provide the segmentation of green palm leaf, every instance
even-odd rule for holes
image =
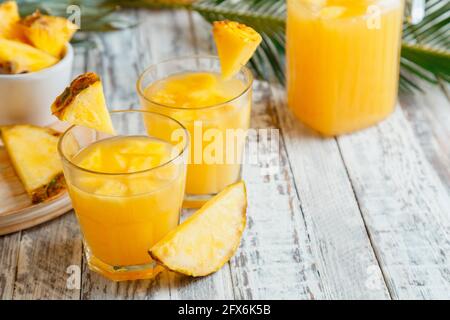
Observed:
[[[82,10],[82,31],[106,31],[132,27],[136,22],[117,17],[114,12],[120,7],[147,8],[172,7],[187,7],[198,12],[209,22],[226,19],[238,21],[253,27],[263,36],[263,42],[249,63],[258,77],[269,80],[275,79],[284,84],[285,78],[284,72],[285,56],[285,28],[286,6],[285,0],[134,0],[18,0],[22,14],[33,12],[36,8],[54,15],[67,15],[66,9],[69,4],[75,4],[80,6]],[[413,78],[418,77],[432,83],[436,83],[440,80],[450,81],[450,33],[449,29],[450,17],[450,2],[446,0],[426,0],[426,15],[422,22],[416,25],[411,24],[405,19],[403,31],[403,39],[401,55],[401,64],[400,87],[407,90],[419,89]]]
[[[58,16],[69,16],[67,9],[69,5],[76,5],[80,7],[82,13],[81,16],[81,31],[113,31],[134,26],[136,23],[133,21],[117,17],[114,13],[119,9],[118,1],[92,0],[21,0],[17,0],[21,15],[24,16],[33,12],[37,9],[47,14]]]
[[[286,10],[285,0],[198,0],[191,6],[202,15],[209,22],[225,18],[241,22],[253,27],[262,34],[264,41],[250,64],[258,76],[266,79],[272,77],[284,84],[283,68],[284,64],[284,47],[285,41],[284,37]],[[400,87],[407,90],[418,89],[414,82],[414,77],[419,77],[429,82],[437,83],[439,78],[450,82],[450,57],[449,38],[450,4],[447,0],[426,0],[426,15],[422,22],[417,25],[412,25],[405,18],[401,58],[401,69]]]

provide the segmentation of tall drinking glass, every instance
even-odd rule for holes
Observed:
[[[137,88],[143,109],[165,114],[178,120],[187,128],[191,137],[191,145],[187,173],[185,206],[197,206],[204,202],[227,186],[240,180],[241,163],[246,131],[249,127],[252,95],[252,75],[248,68],[244,67],[231,79],[223,80],[220,75],[220,63],[218,57],[206,56],[194,56],[196,57],[179,58],[155,64],[144,71],[137,82]]]
[[[71,126],[60,139],[58,150],[62,159],[64,173],[75,212],[82,231],[88,265],[93,270],[112,280],[124,280],[152,278],[163,268],[154,264],[147,251],[159,240],[178,225],[185,187],[186,167],[189,139],[186,129],[177,121],[164,115],[143,111],[116,111],[111,113],[111,119],[118,135],[113,136],[80,126]]]

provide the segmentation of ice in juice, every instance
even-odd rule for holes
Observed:
[[[227,130],[230,137],[232,133],[241,134],[249,127],[251,103],[251,95],[243,81],[235,78],[224,81],[219,74],[212,72],[191,72],[172,75],[154,82],[144,89],[145,99],[143,99],[144,109],[165,114],[179,121],[188,129],[191,139],[190,160],[188,164],[186,186],[186,193],[190,195],[204,195],[215,194],[231,184],[239,180],[242,154],[245,139],[226,140]],[[212,143],[219,143],[222,138],[221,150],[209,160],[209,151]],[[227,158],[232,152],[233,156]]]
[[[149,248],[171,230],[177,226],[184,192],[185,167],[182,163],[170,162],[176,151],[172,145],[164,141],[146,136],[118,136],[95,142],[80,151],[72,160],[75,165],[88,170],[65,171],[69,186],[69,190],[75,211],[91,258],[90,265],[98,263],[116,267],[144,265],[152,262],[148,252]]]
[[[403,0],[288,0],[287,39],[287,82],[288,104],[298,118],[312,128],[326,135],[333,135],[351,131],[366,127],[383,119],[393,111],[396,101],[399,70],[399,58],[403,9]]]

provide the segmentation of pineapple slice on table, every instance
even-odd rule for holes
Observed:
[[[217,271],[230,259],[238,247],[246,224],[246,212],[247,204],[245,184],[241,181],[226,188],[212,199],[185,221],[169,233],[151,248],[149,252],[152,258],[171,270],[191,276],[204,276]]]
[[[15,170],[32,200],[34,204],[39,203],[60,193],[65,189],[65,181],[63,175],[61,162],[57,150],[57,145],[60,133],[52,129],[28,125],[12,125],[0,127],[0,134],[12,163]]]
[[[46,52],[55,57],[59,58],[63,57],[66,46],[78,28],[77,26],[65,18],[61,17],[51,16],[41,14],[38,10],[32,14],[22,19],[19,23],[23,34],[28,41],[35,47]]]
[[[1,38],[0,39],[0,74],[14,74],[32,72],[38,71],[51,66],[58,62],[59,60],[43,51],[42,51],[22,42]]]
[[[217,48],[221,66],[222,75],[225,79],[230,78],[238,72],[242,66],[246,64],[252,56],[262,40],[261,35],[251,28],[243,24],[237,22],[225,20],[226,21],[215,21],[213,24],[213,35]]]
[[[102,85],[100,78],[94,72],[89,72],[79,76],[71,82],[70,86],[66,88],[62,94],[56,98],[51,107],[52,112],[56,117],[62,121],[66,121],[72,124],[86,127],[114,135],[115,133],[107,108]]]
[[[15,1],[7,1],[0,4],[0,38],[16,39],[20,39],[21,38],[19,29],[18,24],[20,17],[17,4]]]

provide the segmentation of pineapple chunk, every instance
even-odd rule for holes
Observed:
[[[20,21],[20,24],[23,34],[33,46],[46,52],[55,57],[60,58],[64,55],[66,45],[70,40],[78,27],[68,20],[62,17],[49,16],[41,14],[38,10],[34,13],[26,17]]]
[[[45,128],[28,125],[14,125],[0,127],[0,134],[13,165],[26,190],[30,196],[33,203],[39,203],[62,192],[65,188],[65,183],[62,171],[62,167],[57,150],[57,145],[60,133],[49,128]]]
[[[3,38],[14,39],[19,38],[19,32],[18,23],[20,19],[18,7],[15,1],[7,1],[0,4],[0,37]]]
[[[101,81],[99,77],[95,73],[89,72],[79,76],[73,80],[69,87],[66,88],[62,94],[58,96],[51,107],[52,113],[61,120],[66,121],[72,124],[88,127],[99,131],[111,134],[115,134],[107,108]]]
[[[237,22],[224,20],[226,21],[215,21],[213,25],[213,35],[217,48],[221,66],[222,75],[225,79],[230,78],[238,72],[242,66],[246,64],[252,56],[260,43],[262,39],[259,33],[258,33],[253,29],[243,24]]]
[[[218,270],[230,259],[238,247],[246,224],[246,212],[247,202],[245,185],[242,181],[228,187],[210,200],[200,209],[151,248],[150,253],[151,257],[173,271],[193,276],[205,276]]]
[[[58,62],[58,59],[42,51],[31,46],[17,41],[0,38],[0,73],[14,74],[32,72],[38,71],[51,66]]]

